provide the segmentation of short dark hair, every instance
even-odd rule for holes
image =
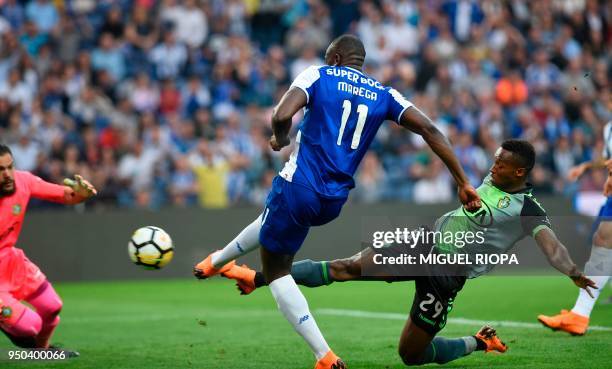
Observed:
[[[1,144],[0,145],[0,155],[4,155],[8,153],[9,154],[12,156],[12,153],[10,149],[7,145]]]
[[[354,55],[365,59],[366,52],[362,41],[356,36],[351,34],[344,34],[333,40],[331,44],[336,51],[337,52],[345,56]]]
[[[536,158],[535,150],[532,144],[527,141],[523,140],[510,139],[503,142],[501,146],[504,150],[512,152],[514,156],[522,167],[526,168],[528,173],[531,171],[535,164],[535,156]]]

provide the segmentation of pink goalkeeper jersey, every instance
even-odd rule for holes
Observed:
[[[0,197],[0,250],[9,247],[15,246],[22,226],[26,210],[30,197],[60,203],[64,203],[64,187],[44,181],[40,178],[28,172],[22,171],[14,171],[16,192],[12,195],[7,197]]]

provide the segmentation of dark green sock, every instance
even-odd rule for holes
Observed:
[[[303,285],[309,287],[316,287],[324,285],[328,285],[332,283],[329,277],[329,265],[327,261],[315,262],[309,259],[308,259],[293,263],[292,267],[291,274],[297,284]]]
[[[318,287],[324,285],[328,285],[334,282],[330,279],[329,272],[329,264],[327,261],[315,262],[309,259],[306,259],[292,264],[291,274],[297,284],[309,287]],[[257,272],[255,278],[255,284],[257,288],[266,285],[265,279],[262,272]]]
[[[435,337],[428,346],[417,364],[425,364],[434,362],[439,364],[443,364],[472,353],[477,347],[477,340],[473,337],[467,337],[451,339],[440,337]]]

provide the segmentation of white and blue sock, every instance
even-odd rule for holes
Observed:
[[[612,249],[593,245],[590,257],[585,266],[585,274],[595,282],[597,289],[590,289],[594,297],[592,298],[584,289],[580,289],[578,298],[572,310],[572,312],[582,316],[589,317],[596,302],[602,290],[611,276],[603,274],[610,274],[612,271]]]
[[[254,250],[260,246],[259,241],[259,234],[262,226],[261,215],[246,227],[230,242],[221,250],[212,256],[212,260],[213,267],[218,268],[233,260]]]
[[[269,287],[273,296],[277,303],[279,309],[283,314],[287,320],[309,345],[318,361],[325,356],[330,349],[316,323],[314,318],[309,310],[308,303],[290,274],[270,282]]]

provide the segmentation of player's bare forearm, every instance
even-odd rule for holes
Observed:
[[[435,153],[445,163],[452,175],[458,186],[462,186],[468,184],[468,180],[458,159],[454,153],[451,145],[448,139],[436,128],[428,117],[414,106],[405,110],[401,118],[400,124],[405,128],[423,137],[423,138]]]
[[[289,138],[288,136],[291,128],[293,116],[302,108],[307,105],[307,98],[306,93],[297,87],[293,87],[284,94],[279,103],[274,109],[272,115],[272,126],[273,136],[270,142],[271,147],[276,151],[289,144]]]
[[[607,160],[603,158],[598,158],[581,164],[584,165],[586,170],[593,169],[598,169],[605,168]]]
[[[592,169],[599,169],[604,168],[607,166],[609,170],[612,169],[612,160],[607,160],[603,158],[598,158],[600,159],[595,159],[591,161],[585,162],[571,168],[569,171],[567,176],[569,180],[574,181],[576,180],[586,172]]]
[[[542,230],[541,230],[535,235],[535,239],[538,245],[544,253],[551,265],[564,274],[570,277],[576,286],[585,290],[593,299],[593,295],[589,288],[597,289],[595,282],[583,274],[577,267],[571,258],[566,248],[557,238],[553,231],[547,228]]]
[[[571,258],[566,248],[557,238],[553,231],[549,229],[543,229],[536,234],[535,239],[538,245],[547,258],[548,262],[555,268],[567,276],[574,277],[580,274],[580,272]]]

